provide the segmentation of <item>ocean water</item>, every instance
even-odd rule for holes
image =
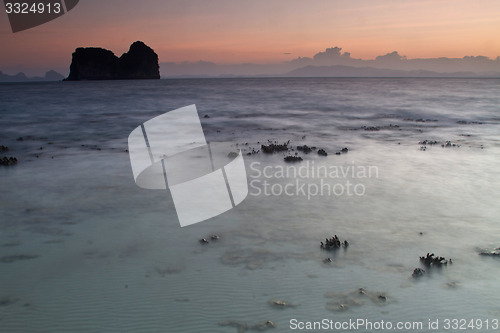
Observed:
[[[10,148],[0,156],[17,156],[19,164],[0,168],[0,332],[250,332],[276,325],[268,332],[291,332],[290,320],[309,322],[327,319],[339,322],[361,319],[373,322],[423,322],[423,328],[408,331],[431,332],[427,322],[438,320],[443,330],[446,319],[500,320],[500,259],[478,253],[500,247],[500,79],[333,79],[218,79],[0,84],[0,144]],[[204,222],[181,229],[169,191],[144,190],[134,184],[126,142],[131,130],[157,115],[196,103],[207,141],[229,143],[246,154],[269,140],[295,147],[306,144],[327,150],[327,157],[299,152],[304,161],[291,164],[283,162],[283,153],[244,155],[250,192],[245,201],[232,210]],[[429,252],[454,260],[452,266],[424,268],[418,258]],[[319,242],[335,234],[351,243],[347,250],[321,251]],[[221,238],[204,245],[197,240],[217,233]],[[419,266],[427,272],[416,280],[411,274]],[[348,154],[334,154],[347,146]],[[422,144],[424,140],[440,141],[436,144]],[[374,331],[361,326],[358,331]],[[283,300],[286,306],[272,304]]]

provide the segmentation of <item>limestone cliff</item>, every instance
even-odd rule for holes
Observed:
[[[70,68],[70,74],[65,80],[69,81],[88,80],[116,80],[139,79],[160,79],[158,57],[153,50],[142,42],[138,41],[132,44],[128,52],[123,54],[120,58],[116,57],[113,52],[105,49],[92,47],[88,48],[77,48],[72,56],[72,62]]]

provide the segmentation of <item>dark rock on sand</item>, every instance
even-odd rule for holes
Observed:
[[[318,155],[322,156],[326,156],[328,155],[326,151],[323,149],[319,149],[318,151]]]
[[[257,154],[261,151],[260,150],[256,150],[253,148],[251,148],[251,151],[247,153],[248,156],[252,155]]]
[[[438,120],[432,119],[425,119],[421,118],[417,119],[406,118],[402,120],[407,121],[412,121],[420,123],[433,122],[438,122]]]
[[[421,255],[420,260],[425,266],[429,267],[433,267],[445,265],[448,265],[449,260],[451,264],[451,259],[447,260],[443,257],[439,257],[434,255],[434,253],[430,254],[428,252],[426,256],[422,256]]]
[[[287,162],[299,162],[303,160],[302,157],[301,157],[297,155],[288,155],[284,157],[284,161]]]
[[[349,242],[345,239],[342,243],[336,234],[333,237],[325,239],[325,244],[324,242],[320,242],[320,247],[321,249],[330,250],[334,250],[338,249],[342,247],[346,248],[349,246]]]
[[[270,144],[268,145],[261,145],[261,149],[263,153],[270,154],[277,152],[286,151],[288,151],[288,145],[290,141],[280,144],[276,142],[271,142],[269,141]]]
[[[446,143],[442,144],[441,147],[445,148],[456,147],[460,147],[460,145],[453,143],[450,141],[446,141]]]
[[[15,157],[8,157],[4,156],[6,157],[0,157],[0,165],[5,166],[12,166],[17,164],[18,163],[18,159]]]
[[[306,154],[310,153],[313,149],[312,148],[307,146],[308,145],[305,145],[301,146],[297,146],[297,150],[302,152]]]
[[[425,270],[424,270],[420,268],[415,268],[412,274],[413,279],[414,278],[417,278],[422,276],[426,274]]]
[[[346,148],[342,148],[340,151],[336,152],[336,155],[339,155],[348,153],[349,149],[345,147]]]
[[[269,301],[268,299],[268,304],[273,307],[282,309],[291,307],[295,307],[299,305],[292,303],[278,299],[270,299]]]
[[[420,150],[424,151],[426,150],[428,145],[431,146],[441,144],[441,147],[444,148],[459,147],[461,146],[457,144],[450,141],[446,141],[443,143],[442,143],[436,140],[426,140],[428,139],[419,142],[420,146],[421,144]]]
[[[213,240],[211,241],[216,241],[220,239],[220,236],[216,234],[213,234],[208,237],[206,237],[199,239],[199,241],[200,243],[206,245],[204,244],[209,244],[209,240],[207,239]]]
[[[470,124],[478,124],[480,125],[484,123],[475,121],[469,122],[464,120],[460,120],[456,122],[458,123],[457,124],[467,125]]]
[[[421,145],[435,145],[440,143],[439,141],[433,140],[426,140],[428,139],[421,141],[418,143]]]

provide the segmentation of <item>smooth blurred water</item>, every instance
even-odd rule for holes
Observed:
[[[0,143],[11,148],[0,155],[17,156],[19,165],[0,168],[0,257],[27,255],[39,257],[9,263],[0,261],[0,332],[237,332],[237,327],[218,325],[228,321],[253,324],[271,319],[276,325],[275,332],[289,332],[289,320],[316,321],[327,318],[339,321],[361,318],[377,321],[426,321],[430,319],[461,318],[500,319],[500,260],[477,255],[479,250],[500,247],[500,125],[500,80],[474,79],[218,79],[0,84]],[[247,152],[268,140],[325,148],[328,158],[309,153],[296,167],[375,167],[378,175],[370,178],[343,177],[323,179],[330,184],[360,183],[366,191],[362,196],[255,195],[253,189],[243,204],[211,220],[181,229],[169,191],[142,190],[135,185],[127,152],[127,137],[134,128],[159,114],[196,103],[207,140],[230,142]],[[347,294],[361,288],[388,295],[387,302],[366,301],[343,312],[327,310],[328,304],[343,300],[327,297],[331,293]],[[282,154],[265,155],[261,153],[245,157],[249,180],[265,180],[255,170],[286,168]],[[421,267],[418,258],[430,251],[453,260],[453,265],[433,270],[419,280],[410,278],[414,268]],[[335,234],[351,243],[347,251],[328,253],[319,249],[319,242]],[[461,147],[428,146],[425,151],[420,149],[422,140],[451,141]],[[269,299],[282,299],[296,306],[282,309],[268,305]],[[221,239],[204,246],[197,239],[219,233]],[[271,177],[269,183],[285,185],[298,179]],[[320,178],[299,178],[303,184],[318,184]],[[348,154],[334,155],[344,146],[349,148]],[[331,265],[322,262],[327,256],[335,259]]]

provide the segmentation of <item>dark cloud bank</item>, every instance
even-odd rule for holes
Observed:
[[[500,56],[493,60],[483,56],[466,56],[462,58],[440,58],[408,59],[395,51],[371,60],[352,58],[350,52],[344,52],[338,47],[332,47],[316,54],[313,58],[305,57],[299,57],[290,61],[277,64],[257,64],[249,63],[226,65],[221,65],[206,61],[177,63],[171,62],[160,63],[162,77],[211,77],[254,76],[305,77],[493,77],[500,78]]]

